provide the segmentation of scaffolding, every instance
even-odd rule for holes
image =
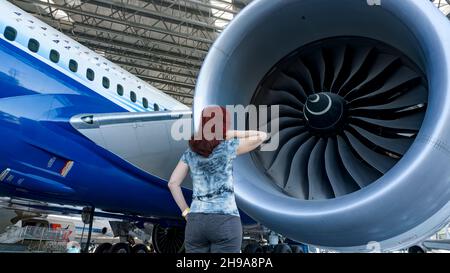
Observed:
[[[66,246],[72,231],[63,229],[53,229],[45,227],[27,226],[23,227],[11,226],[2,234],[0,234],[0,245],[19,245],[26,246],[27,251],[36,252],[65,252]]]

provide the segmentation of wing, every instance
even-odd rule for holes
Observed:
[[[177,163],[181,155],[187,146],[186,136],[188,139],[192,128],[191,121],[191,111],[164,111],[162,112],[130,113],[98,114],[82,114],[72,117],[70,123],[76,130],[98,145],[111,152],[146,172],[159,177],[167,181],[173,169]],[[191,189],[190,177],[183,186]]]

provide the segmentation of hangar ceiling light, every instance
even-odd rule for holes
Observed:
[[[448,18],[450,15],[450,0],[434,0],[433,2]]]
[[[67,13],[62,10],[55,9],[50,7],[51,6],[43,5],[39,5],[42,9],[48,13],[53,14],[53,17],[58,20],[64,20],[69,22],[73,22],[73,21]],[[39,0],[44,3],[49,3],[54,4],[56,3],[52,0]],[[75,4],[81,2],[78,0],[73,0],[72,2]]]
[[[211,9],[212,13],[218,17],[218,19],[214,22],[216,26],[223,28],[234,18],[233,7],[232,0],[222,0],[224,1],[211,0],[211,5],[214,7]],[[220,7],[220,9],[214,8],[215,7],[213,6]]]

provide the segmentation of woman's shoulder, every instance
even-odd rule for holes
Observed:
[[[229,148],[236,149],[239,144],[239,138],[230,138],[232,139],[228,139],[223,142],[226,142],[226,146]]]
[[[187,163],[191,160],[192,156],[192,151],[190,147],[188,147],[183,153],[181,157],[181,160],[185,162],[186,163]]]
[[[230,138],[232,139],[227,139],[223,141],[217,146],[215,150],[220,153],[225,153],[236,150],[236,149],[239,144],[239,139],[235,138]]]

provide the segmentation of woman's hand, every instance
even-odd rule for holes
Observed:
[[[243,154],[251,151],[255,149],[259,146],[268,138],[268,134],[262,131],[251,131],[253,130],[245,131],[241,131],[229,130],[226,134],[226,139],[238,138],[239,140],[239,145],[237,151],[237,155]]]
[[[188,214],[190,213],[190,209],[188,206],[184,211],[183,209],[182,215],[185,219],[187,221]]]

